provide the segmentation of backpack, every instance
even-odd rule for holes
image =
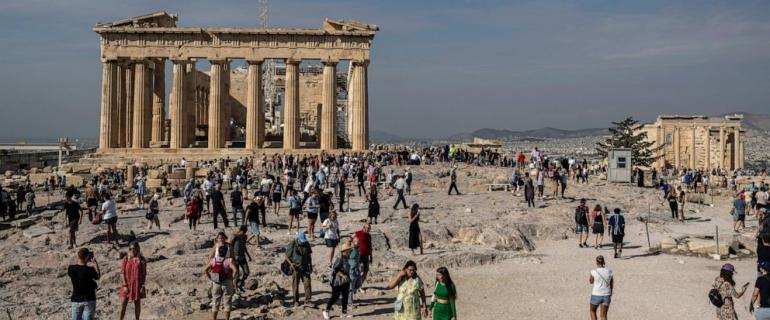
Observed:
[[[720,308],[724,305],[724,300],[719,291],[718,287],[714,287],[708,292],[708,297],[710,301],[715,307]]]
[[[217,283],[222,283],[230,278],[230,273],[229,264],[226,265],[227,258],[221,258],[213,257],[213,264],[210,276],[211,281]]]
[[[575,222],[578,224],[586,224],[587,222],[587,213],[588,211],[586,206],[581,205],[576,208],[575,213]]]

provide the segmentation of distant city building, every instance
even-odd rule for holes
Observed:
[[[744,168],[744,149],[745,133],[741,127],[742,115],[736,114],[723,117],[711,117],[694,115],[690,116],[676,115],[660,115],[654,123],[644,125],[639,129],[646,132],[648,141],[653,142],[655,147],[664,146],[657,154],[662,156],[654,164],[654,168],[699,168],[703,169],[722,168],[728,170],[733,170],[737,168]]]

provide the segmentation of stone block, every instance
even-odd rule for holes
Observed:
[[[33,227],[28,229],[23,232],[23,235],[27,238],[31,239],[40,236],[53,233],[53,230],[47,227],[43,226],[36,226],[38,227]]]
[[[30,219],[20,219],[18,220],[12,221],[11,225],[16,228],[26,228],[34,224],[35,222],[34,220]]]
[[[667,237],[660,240],[660,249],[663,250],[669,250],[677,248],[677,241],[670,237]]]
[[[48,211],[44,211],[39,215],[43,218],[50,220],[54,218],[55,218],[59,211],[51,210],[46,210]]]
[[[720,242],[719,247],[718,253],[717,251],[716,241],[712,240],[690,239],[687,244],[687,250],[694,253],[710,255],[713,254],[727,254],[729,251],[729,244],[725,242]]]

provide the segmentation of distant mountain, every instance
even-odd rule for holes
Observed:
[[[412,140],[411,138],[405,138],[397,135],[382,131],[374,130],[370,130],[370,138],[372,143],[381,144],[396,143],[400,143]]]
[[[469,141],[476,137],[486,139],[528,138],[537,138],[541,139],[548,138],[555,138],[559,139],[570,138],[576,138],[592,136],[598,136],[607,134],[607,128],[592,128],[572,130],[567,130],[547,127],[537,129],[521,131],[515,131],[504,129],[498,129],[484,128],[468,133],[461,133],[448,137],[447,140],[452,141]]]

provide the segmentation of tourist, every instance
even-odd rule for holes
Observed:
[[[761,274],[756,278],[755,287],[753,291],[749,306],[749,311],[753,313],[755,310],[755,306],[758,302],[755,315],[757,320],[770,320],[770,262],[760,262],[758,268]]]
[[[592,232],[595,236],[594,241],[594,248],[598,250],[602,246],[603,240],[603,236],[606,225],[606,217],[603,208],[598,204],[597,204],[591,214],[589,223],[592,227]]]
[[[453,166],[450,172],[450,184],[448,192],[448,195],[451,195],[452,190],[454,189],[457,195],[460,195],[459,191],[456,184],[457,176],[456,169],[458,168],[455,166]]]
[[[735,304],[733,298],[740,299],[747,289],[750,283],[746,282],[741,288],[740,292],[736,292],[735,287],[735,281],[732,279],[735,272],[735,268],[732,264],[728,263],[721,267],[719,276],[715,278],[715,282],[712,287],[718,290],[723,300],[723,305],[716,309],[717,319],[722,320],[737,320],[737,316],[735,308]]]
[[[290,193],[291,195],[288,200],[289,206],[289,223],[288,228],[287,235],[291,235],[292,228],[296,220],[296,233],[298,233],[300,229],[300,218],[302,211],[302,201],[296,190],[291,189]]]
[[[225,246],[229,247],[231,245],[230,244],[226,235],[224,232],[221,231],[216,234],[215,243],[207,258],[207,261],[214,257],[221,257],[219,251],[219,247]],[[232,254],[231,250],[228,254]]]
[[[25,193],[26,211],[28,215],[31,215],[33,210],[36,206],[35,200],[36,196],[31,186],[28,186]]]
[[[553,187],[553,192],[552,197],[555,199],[558,195],[560,182],[561,180],[560,174],[558,169],[554,169],[556,170],[553,170],[551,179]]]
[[[406,184],[406,191],[407,195],[411,195],[411,187],[413,179],[413,176],[409,168],[407,167],[404,172],[404,176]],[[455,190],[457,190],[456,187],[455,185]],[[450,186],[450,190],[451,192],[451,188]]]
[[[318,217],[319,208],[320,208],[319,202],[317,196],[316,191],[312,191],[308,197],[305,202],[305,212],[307,216],[308,222],[307,232],[312,240],[315,238],[315,223]]]
[[[357,188],[359,196],[360,198],[362,195],[362,191],[364,195],[366,193],[365,182],[365,172],[362,166],[360,164],[356,166],[355,173],[357,184]]]
[[[327,189],[320,193],[318,200],[319,204],[319,217],[321,222],[322,222],[329,218],[329,214],[333,206],[332,201],[331,190]],[[326,230],[322,229],[321,231],[322,233]],[[323,233],[321,236],[323,237]]]
[[[397,192],[398,196],[398,197],[393,207],[394,210],[396,210],[399,203],[403,203],[404,209],[407,209],[407,205],[404,196],[404,194],[406,183],[403,177],[398,177],[398,178],[394,184],[394,186]]]
[[[679,218],[680,222],[684,222],[685,218],[684,211],[685,204],[687,197],[685,192],[682,188],[681,186],[677,186],[677,198],[679,214]]]
[[[329,263],[331,264],[334,256],[335,250],[339,243],[340,236],[339,227],[339,222],[337,218],[337,211],[331,211],[328,218],[322,222],[322,226],[324,231],[324,242],[327,248],[329,248]]]
[[[577,236],[578,243],[580,248],[588,247],[587,241],[588,237],[588,219],[589,209],[586,205],[586,199],[581,199],[580,204],[575,210],[575,221],[576,227],[575,229]]]
[[[561,199],[562,198],[566,197],[564,195],[566,190],[568,179],[568,173],[566,172],[562,172],[560,176],[561,195]],[[565,170],[567,169],[563,169],[561,170]]]
[[[203,184],[202,182],[202,187],[206,203],[206,212],[210,213],[211,211],[211,194],[213,190],[214,185],[209,177],[205,177]]]
[[[298,294],[299,286],[299,281],[303,282],[305,293],[305,303],[310,303],[312,290],[310,276],[312,272],[312,249],[310,244],[304,231],[297,233],[297,237],[290,242],[286,251],[285,261],[287,261],[292,271],[292,279],[293,301],[296,307],[299,303],[299,298]]]
[[[125,316],[126,308],[129,301],[134,303],[135,320],[139,320],[141,313],[141,299],[145,298],[146,292],[145,287],[147,262],[141,253],[139,245],[136,241],[132,241],[129,245],[129,251],[128,256],[124,257],[121,262],[121,266],[120,287],[119,294],[121,298],[120,315],[119,319],[123,320]]]
[[[538,170],[537,177],[537,197],[544,199],[544,190],[545,178],[545,174],[544,170]]]
[[[270,190],[271,199],[272,203],[273,211],[276,215],[279,215],[279,211],[281,207],[281,200],[283,196],[284,186],[281,182],[279,177],[276,177],[274,182],[272,184]]]
[[[596,262],[597,268],[590,271],[589,284],[593,285],[590,302],[590,314],[591,320],[597,320],[597,309],[600,309],[600,320],[607,320],[607,315],[610,304],[614,286],[614,275],[612,271],[605,267],[605,261],[604,256],[600,255],[596,257]]]
[[[69,228],[69,237],[68,248],[72,249],[77,246],[76,239],[76,234],[79,228],[79,224],[81,223],[83,214],[79,203],[75,202],[71,196],[70,198],[66,198],[64,206],[65,216],[67,220],[67,224]]]
[[[745,224],[746,204],[743,193],[739,193],[733,202],[733,209],[732,209],[734,224],[734,232],[739,232],[745,228]]]
[[[418,248],[420,249],[420,254],[423,255],[423,250],[422,237],[419,225],[420,216],[418,204],[413,204],[409,212],[408,218],[409,220],[409,246],[414,256],[414,250]]]
[[[148,205],[148,210],[144,217],[148,220],[147,230],[151,230],[154,223],[160,231],[159,212],[159,194],[155,193],[151,199]]]
[[[85,193],[86,199],[86,203],[88,211],[88,215],[89,221],[94,221],[94,215],[97,214],[98,202],[98,195],[95,188],[94,188],[92,183],[89,183]]]
[[[229,228],[225,204],[224,196],[221,191],[221,185],[217,185],[211,193],[210,197],[212,205],[213,212],[212,216],[213,220],[213,225],[214,229],[218,229],[218,225],[217,221],[219,215],[222,218],[225,228]]]
[[[231,209],[233,217],[233,224],[236,228],[238,225],[238,212],[241,216],[241,219],[245,219],[245,212],[243,206],[243,201],[244,197],[240,187],[236,186],[230,194],[231,202]]]
[[[102,218],[102,222],[107,225],[107,238],[106,243],[110,243],[114,239],[116,245],[118,243],[118,239],[117,222],[118,218],[116,206],[115,202],[111,198],[110,194],[106,194],[104,198],[105,201],[102,205],[101,211],[103,215]]]
[[[67,272],[72,284],[72,293],[70,297],[71,305],[71,316],[72,320],[94,320],[96,312],[96,291],[98,286],[96,281],[100,279],[101,273],[99,265],[95,258],[93,253],[86,248],[80,248],[77,253],[77,262],[68,266]]]
[[[361,230],[355,232],[353,236],[356,240],[358,247],[360,255],[359,263],[361,275],[360,283],[358,287],[362,287],[367,278],[369,271],[370,266],[373,260],[373,254],[372,239],[370,233],[371,229],[371,225],[369,223],[365,223]]]
[[[613,247],[614,253],[614,258],[619,258],[622,254],[623,244],[623,240],[625,233],[625,220],[619,208],[615,208],[613,211],[613,215],[610,216],[608,220],[609,231],[612,236]]]
[[[528,171],[525,173],[524,186],[524,194],[526,202],[527,202],[528,208],[530,207],[534,208],[536,207],[534,201],[535,196],[535,192],[533,182]]]
[[[758,192],[757,192],[755,196],[756,204],[757,211],[758,210],[762,208],[767,208],[770,195],[767,191],[767,187],[763,185],[761,185]]]
[[[246,233],[247,233],[247,228],[246,224],[242,224],[230,240],[230,243],[232,247],[232,255],[236,266],[239,271],[236,280],[237,287],[241,292],[245,292],[244,287],[245,281],[248,277],[250,273],[248,262],[253,260],[252,257],[248,251],[247,245],[248,241]]]
[[[359,249],[359,240],[356,236],[351,236],[351,238],[344,241],[349,242],[352,248],[347,262],[349,265],[349,275],[351,280],[350,285],[348,297],[348,305],[353,307],[354,299],[354,294],[361,286],[361,272],[360,268],[361,262],[361,255]]]
[[[252,237],[256,239],[256,244],[259,248],[260,244],[260,236],[261,232],[259,226],[259,216],[260,210],[263,214],[263,219],[265,208],[264,201],[257,190],[254,195],[251,202],[247,207],[245,211],[245,215],[242,223],[245,227],[247,219],[252,232]],[[250,240],[253,238],[249,238],[249,242]]]
[[[366,197],[368,202],[368,213],[369,223],[377,224],[378,217],[380,213],[379,194],[376,187],[374,188],[370,188],[369,192]]]
[[[143,210],[145,202],[144,196],[145,198],[146,188],[146,179],[141,171],[134,180],[135,186],[135,191],[137,198],[138,208]]]
[[[397,289],[398,294],[394,306],[394,320],[419,320],[423,317],[427,317],[427,308],[423,282],[417,274],[417,268],[414,261],[409,260],[405,264],[401,271],[390,279],[388,286],[389,289]]]
[[[191,230],[197,230],[197,225],[202,213],[203,206],[203,201],[200,195],[196,194],[187,202],[187,206],[185,212],[185,217],[188,221],[188,228]]]
[[[206,277],[212,281],[210,294],[212,299],[211,303],[212,313],[212,318],[216,320],[221,305],[225,315],[225,319],[230,320],[231,305],[238,274],[238,270],[230,257],[229,246],[220,246],[215,257],[211,257],[204,270]]]
[[[330,283],[332,291],[330,299],[327,301],[326,308],[323,312],[323,316],[325,320],[329,320],[330,318],[329,312],[338,299],[340,299],[342,306],[342,315],[347,317],[347,311],[351,281],[350,275],[351,271],[350,266],[348,262],[352,247],[348,241],[340,247],[340,251],[331,264],[331,276]],[[336,213],[332,212],[332,216]]]
[[[455,302],[457,298],[457,293],[455,285],[446,267],[439,267],[436,272],[436,282],[433,294],[433,300],[430,306],[430,309],[433,313],[433,320],[457,320],[457,314]]]

